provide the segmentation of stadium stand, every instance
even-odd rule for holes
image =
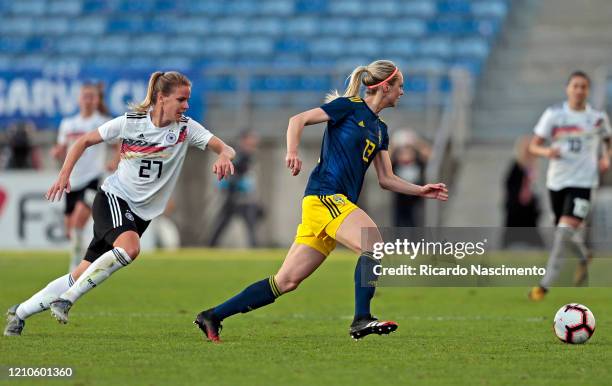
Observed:
[[[465,67],[475,76],[479,76],[508,12],[509,2],[505,0],[417,0],[413,1],[391,0],[380,1],[374,6],[364,0],[279,0],[258,2],[239,0],[221,2],[212,0],[188,1],[148,0],[141,1],[119,0],[104,1],[94,0],[25,0],[17,1],[1,0],[0,5],[0,69],[9,70],[23,64],[30,68],[43,67],[52,63],[64,63],[84,67],[115,66],[156,67],[169,56],[180,56],[182,69],[201,68],[281,67],[285,68],[326,67],[338,65],[353,67],[357,60],[369,61],[384,55],[396,61],[405,68],[445,73],[453,66]],[[280,78],[275,82],[253,82],[253,88],[279,88],[290,91],[303,85],[303,81],[293,82]],[[323,92],[332,86],[321,81],[318,85]],[[127,57],[135,53],[142,57],[135,63]],[[410,91],[421,92],[423,87],[411,87]],[[228,82],[218,82],[216,87],[225,87]],[[441,84],[443,92],[449,91]]]

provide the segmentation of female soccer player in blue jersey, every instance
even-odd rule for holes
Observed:
[[[370,302],[374,294],[376,276],[372,270],[378,263],[373,257],[373,244],[383,240],[373,220],[356,204],[368,166],[373,162],[382,188],[400,193],[442,200],[448,199],[446,186],[442,183],[420,186],[409,183],[394,175],[388,151],[389,139],[386,125],[378,115],[385,108],[395,106],[403,93],[403,77],[397,66],[386,60],[378,60],[366,66],[360,66],[352,72],[349,85],[342,97],[335,92],[327,96],[325,105],[298,114],[290,119],[287,132],[287,148],[286,165],[294,176],[299,174],[303,165],[297,151],[301,135],[306,125],[328,122],[323,139],[319,162],[310,176],[302,203],[302,223],[298,226],[296,237],[280,269],[275,275],[252,284],[237,295],[221,304],[198,314],[195,322],[210,341],[218,341],[222,320],[239,312],[244,313],[272,303],[281,295],[296,289],[299,283],[315,271],[339,242],[360,255],[355,270],[355,315],[349,333],[356,340],[372,333],[387,334],[397,329],[398,325],[390,321],[379,321],[370,314]],[[365,100],[359,94],[362,83],[367,88]],[[369,228],[368,237],[362,238],[363,228]]]

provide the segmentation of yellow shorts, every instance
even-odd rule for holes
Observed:
[[[347,196],[340,194],[333,194],[324,196],[310,195],[303,198],[302,205],[302,220],[297,229],[295,240],[296,243],[305,244],[317,250],[327,256],[332,252],[336,245],[335,239],[337,230],[349,213],[358,208],[355,204],[348,200]]]

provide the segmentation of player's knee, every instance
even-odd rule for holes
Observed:
[[[140,247],[139,243],[137,244],[125,246],[122,247],[124,250],[133,261],[139,254],[140,252]]]
[[[286,278],[278,279],[277,277],[276,281],[280,291],[284,294],[285,293],[290,292],[294,290],[298,287],[302,280],[298,280],[290,278]]]

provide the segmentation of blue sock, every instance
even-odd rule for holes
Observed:
[[[221,320],[238,313],[245,313],[272,303],[281,295],[273,276],[254,283],[247,287],[241,292],[213,309],[213,314]]]
[[[370,303],[373,296],[374,297],[376,281],[379,277],[373,271],[375,266],[380,264],[379,260],[376,260],[371,252],[364,252],[359,258],[356,265],[354,278],[355,284],[355,319],[370,316]]]

